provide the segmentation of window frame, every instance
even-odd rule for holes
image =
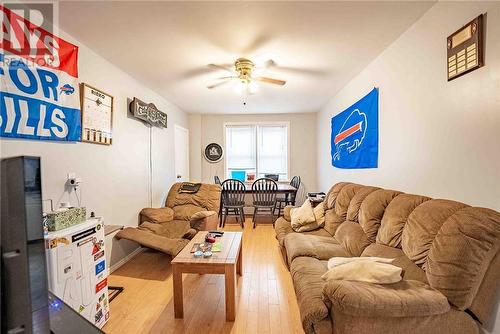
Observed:
[[[256,158],[255,162],[256,178],[258,178],[259,172],[258,168],[259,164],[259,150],[258,146],[259,138],[258,139],[259,132],[258,127],[273,126],[282,126],[286,127],[287,140],[287,144],[286,173],[286,179],[278,181],[281,182],[290,182],[290,150],[291,145],[290,128],[290,121],[258,121],[254,122],[223,122],[223,139],[225,152],[224,157],[224,174],[226,179],[230,177],[228,173],[227,150],[226,151],[227,146],[227,127],[234,126],[253,126],[255,130],[255,154]]]

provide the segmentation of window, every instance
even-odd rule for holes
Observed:
[[[226,124],[225,128],[226,134],[226,177],[239,179],[243,181],[252,180],[252,174],[256,178],[264,177],[267,174],[279,174],[279,180],[288,180],[288,124],[284,123],[274,123],[272,124]]]

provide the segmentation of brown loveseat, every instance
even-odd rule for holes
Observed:
[[[218,223],[218,215],[221,192],[221,186],[213,184],[202,184],[197,192],[193,194],[187,193],[178,193],[182,183],[176,183],[171,187],[166,200],[165,207],[161,208],[146,208],[141,211],[139,215],[139,226],[136,228],[128,227],[116,234],[118,238],[128,239],[150,248],[155,249],[173,256],[177,255],[197,232],[201,230],[216,230]]]
[[[275,224],[276,235],[291,273],[300,310],[303,327],[306,333],[367,333],[458,334],[479,333],[479,326],[488,321],[494,307],[500,276],[500,213],[484,208],[472,207],[458,202],[407,194],[401,192],[349,183],[339,183],[332,187],[324,201],[326,220],[325,228],[303,233],[295,233],[290,226],[290,207],[286,207],[284,217],[278,219]],[[375,256],[395,259],[394,264],[403,268],[403,281],[394,284],[382,285],[351,281],[332,280],[325,282],[320,278],[327,270],[327,260],[335,256],[346,257]]]

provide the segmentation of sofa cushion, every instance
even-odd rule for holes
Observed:
[[[403,279],[408,280],[415,280],[427,283],[427,277],[424,271],[420,267],[416,265],[405,255],[401,249],[386,246],[378,244],[371,244],[367,247],[366,247],[361,256],[376,257],[382,257],[394,259],[392,264],[400,267],[403,269]]]
[[[192,194],[186,193],[179,193],[182,182],[173,184],[166,199],[165,206],[173,208],[177,206],[188,205],[196,206],[205,210],[218,212],[220,203],[221,189],[220,185],[202,183],[197,193]],[[193,212],[187,217],[189,218],[194,212]]]
[[[148,221],[152,223],[161,223],[168,222],[174,219],[174,212],[171,208],[167,207],[162,207],[164,208],[145,208],[141,210],[139,214],[140,216],[140,222]]]
[[[295,290],[301,317],[302,325],[306,333],[311,334],[315,333],[314,324],[323,320],[329,316],[329,310],[323,301],[323,294],[322,294],[324,282],[321,277],[327,270],[327,262],[310,257],[296,257],[290,266],[290,270]]]
[[[356,222],[358,222],[361,205],[367,196],[380,188],[369,186],[364,186],[358,189],[350,201],[347,213],[346,220]]]
[[[364,282],[341,280],[330,280],[325,283],[323,292],[325,296],[329,298],[332,303],[332,307],[338,311],[345,314],[364,317],[378,316],[379,317],[420,317],[429,316],[446,313],[450,310],[450,306],[446,298],[443,294],[424,283],[419,281],[405,280],[391,284],[375,284]]]
[[[334,238],[330,237],[310,235],[305,235],[301,233],[291,233],[286,236],[284,240],[288,262],[291,264],[296,257],[307,256],[322,260],[327,260],[332,257],[338,256],[339,257],[346,257],[350,256],[338,242]]]
[[[358,220],[367,237],[370,242],[375,242],[377,233],[383,217],[385,210],[388,205],[395,197],[401,193],[397,191],[381,189],[372,192],[365,198],[360,207]]]
[[[361,226],[357,223],[351,222],[345,222],[339,226],[335,234],[335,238],[344,248],[350,256],[360,256],[365,248],[371,244]]]
[[[425,264],[430,247],[439,230],[446,220],[458,211],[467,206],[466,204],[448,200],[434,199],[425,202],[415,208],[409,216],[402,235],[402,249],[409,258],[425,270]]]
[[[331,308],[331,318],[335,319],[334,334],[381,334],[396,333],[421,334],[480,334],[478,324],[466,313],[452,308],[448,312],[436,315],[421,317],[406,317],[366,316],[349,315],[339,312],[336,308]]]
[[[324,228],[331,236],[335,235],[337,229],[345,220],[345,219],[341,217],[336,213],[334,209],[327,209],[329,210],[325,210],[325,221]]]
[[[426,270],[429,283],[448,297],[449,301],[459,309],[464,310],[470,306],[474,297],[493,258],[500,249],[500,214],[490,209],[466,207],[454,213],[443,223],[429,251],[426,264]]]
[[[386,245],[392,247],[401,248],[401,240],[404,227],[410,214],[416,207],[430,199],[429,197],[406,194],[399,194],[387,206],[380,225],[376,239],[377,244]]]
[[[275,222],[275,229],[276,237],[280,245],[284,247],[284,240],[286,236],[291,233],[298,233],[293,230],[289,221],[282,217],[279,217]],[[300,232],[300,234],[307,235],[313,235],[328,237],[333,237],[324,229],[319,227],[319,229],[311,231],[304,232]]]

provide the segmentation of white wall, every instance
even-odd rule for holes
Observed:
[[[289,176],[297,175],[301,176],[301,180],[304,187],[304,191],[315,191],[317,186],[316,173],[316,153],[315,149],[316,141],[316,113],[292,113],[288,114],[253,114],[249,115],[221,114],[223,115],[209,114],[204,115],[196,114],[189,114],[190,134],[190,175],[192,180],[214,183],[214,176],[218,175],[223,179],[225,171],[224,164],[224,158],[221,162],[213,164],[202,158],[202,152],[207,144],[214,142],[224,145],[224,123],[229,122],[271,122],[284,121],[290,123],[289,133],[290,157]]]
[[[429,11],[334,97],[318,114],[318,181],[321,189],[327,190],[338,181],[349,181],[391,188],[407,192],[457,200],[473,205],[482,206],[500,210],[500,3],[442,2],[432,7]],[[343,170],[332,167],[330,153],[330,119],[370,91],[375,86],[380,88],[379,132],[379,168],[363,170]],[[464,24],[483,12],[487,12],[486,47],[485,67],[449,82],[446,77],[446,38]]]
[[[152,202],[154,207],[161,206],[171,185],[175,180],[174,171],[174,124],[188,127],[187,114],[175,106],[70,36],[61,32],[62,37],[79,46],[79,81],[87,83],[114,96],[113,137],[113,144],[109,146],[85,143],[65,143],[42,141],[2,139],[0,143],[0,152],[2,157],[25,155],[41,156],[42,162],[42,187],[44,199],[53,199],[55,204],[64,201],[70,201],[73,205],[77,204],[75,196],[64,192],[68,172],[73,172],[82,178],[83,206],[87,207],[87,212],[93,211],[99,216],[103,216],[106,224],[116,224],[128,226],[137,226],[138,211],[150,205],[148,188],[149,172],[149,128],[141,122],[127,116],[128,111],[127,98],[137,97],[144,101],[155,103],[158,108],[168,114],[168,129],[152,128],[153,152],[153,193]],[[108,242],[108,264],[112,265],[137,248],[137,244],[125,240]]]
[[[462,201],[468,204],[487,207],[500,210],[500,3],[440,2],[435,5],[418,21],[334,97],[318,114],[318,181],[320,189],[327,190],[338,181],[348,181],[391,188],[407,192]],[[379,168],[364,170],[343,170],[331,167],[330,146],[330,119],[370,91],[375,86],[380,88],[379,132]],[[450,82],[446,81],[446,37],[478,15],[487,12],[486,47],[485,67]],[[500,312],[497,305],[496,314],[485,327],[487,332],[500,334]]]

